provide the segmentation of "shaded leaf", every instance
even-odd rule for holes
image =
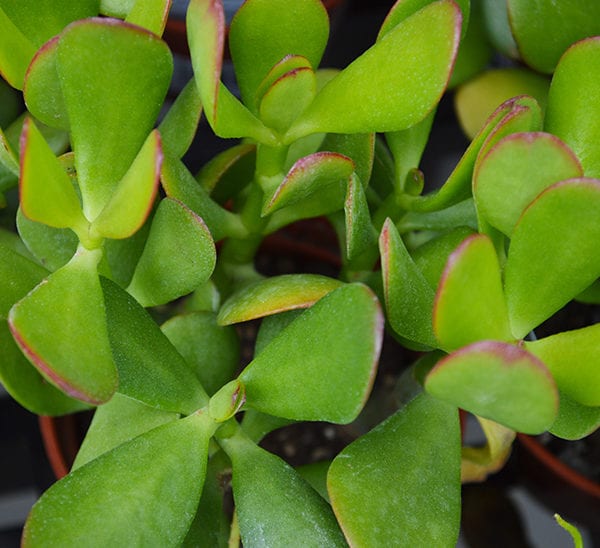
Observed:
[[[181,203],[166,197],[161,202],[153,219],[146,245],[134,272],[128,291],[144,306],[154,306],[168,302],[193,291],[210,277],[216,262],[216,251],[211,235],[202,219]],[[172,249],[177,249],[178,253],[174,255]]]
[[[329,470],[327,481],[328,490],[336,516],[351,546],[385,546],[454,545],[458,536],[460,521],[460,434],[457,408],[421,393],[380,425],[345,448],[334,460]]]
[[[555,421],[549,429],[552,434],[563,439],[572,440],[580,439],[592,433],[600,427],[600,407],[589,407],[580,404],[563,393],[559,393],[559,407],[558,414]]]
[[[362,184],[366,187],[369,183],[373,167],[374,159],[375,137],[375,133],[351,134],[336,134],[332,133],[326,135],[319,148],[322,151],[335,152],[345,156],[351,159],[354,165],[354,170]]]
[[[350,178],[344,206],[345,213],[346,235],[346,252],[348,259],[352,260],[370,248],[377,246],[377,233],[372,223],[366,196],[361,182],[354,173]]]
[[[359,284],[348,284],[331,292],[298,317],[262,350],[238,377],[246,386],[247,406],[269,414],[297,420],[322,420],[339,423],[348,423],[355,418],[364,404],[370,390],[382,342],[383,318],[376,298],[367,287]]]
[[[580,178],[557,183],[540,194],[524,212],[514,230],[505,267],[505,290],[513,334],[518,338],[522,338],[532,329],[548,318],[600,276],[600,256],[597,252],[597,243],[600,238],[600,225],[597,221],[600,214],[600,180]]]
[[[527,433],[540,433],[548,429],[554,421],[558,410],[558,395],[554,381],[544,364],[531,354],[516,346],[496,341],[481,341],[462,348],[440,360],[425,378],[425,390],[433,396],[454,404],[472,413],[499,423],[512,429]]]
[[[176,546],[183,540],[196,511],[205,475],[209,440],[215,425],[205,414],[197,413],[183,419],[174,421],[152,430],[112,450],[68,475],[50,488],[34,506],[25,525],[23,546],[61,545],[68,546],[85,544],[89,546],[106,546],[113,543],[146,545],[158,543],[162,546]]]
[[[183,413],[191,413],[200,408],[208,402],[208,397],[193,372],[147,312],[127,293],[113,282],[105,278],[100,278],[104,294],[110,343],[119,372],[119,392],[125,395],[162,410]]]

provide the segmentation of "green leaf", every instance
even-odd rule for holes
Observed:
[[[302,545],[318,547],[325,546],[329,547],[346,546],[344,539],[329,505],[295,470],[278,457],[269,453],[255,444],[239,432],[236,436],[219,441],[232,461],[233,473],[232,481],[235,505],[243,544],[249,548],[257,548],[267,546],[286,546],[290,544],[291,539],[301,539]]]
[[[57,56],[59,40],[59,35],[50,40],[39,49],[33,59],[27,71],[23,91],[28,110],[38,119],[47,125],[69,131],[68,115],[57,70]]]
[[[0,127],[0,166],[6,169],[10,174],[18,176],[19,174],[19,163],[17,157],[5,135]]]
[[[558,181],[583,176],[582,168],[576,156],[562,141],[550,134],[538,132],[536,133],[515,133],[504,138],[493,147],[478,164],[473,180],[475,198],[478,211],[490,224],[510,236],[519,218],[527,206],[544,190]]]
[[[319,150],[325,152],[335,152],[350,158],[354,164],[354,170],[359,179],[365,187],[369,184],[374,162],[375,133],[360,133],[358,134],[327,134],[321,144]]]
[[[188,414],[200,408],[208,402],[208,397],[197,378],[181,356],[146,311],[128,294],[114,283],[105,278],[101,278],[102,289],[104,293],[110,343],[119,372],[119,392],[125,395],[162,410]]]
[[[339,280],[316,274],[292,274],[272,277],[257,282],[245,287],[234,294],[222,305],[217,318],[219,325],[228,325],[300,308],[308,308],[320,299],[343,284]]]
[[[501,103],[517,96],[526,95],[534,97],[544,112],[545,110],[550,82],[547,78],[522,68],[502,68],[489,70],[484,72],[460,86],[455,96],[455,109],[461,125],[467,136],[472,139],[484,125],[489,117]]]
[[[285,74],[275,81],[270,88],[266,90],[260,101],[259,112],[261,120],[269,127],[280,133],[284,133],[311,102],[316,94],[316,80],[314,71],[309,67],[296,69]],[[246,51],[250,48],[245,47]]]
[[[210,312],[194,312],[172,317],[162,325],[161,329],[185,360],[209,394],[213,394],[228,381],[233,378],[236,371],[239,366],[240,344],[235,329],[218,325],[215,314]]]
[[[160,134],[155,129],[149,135],[137,156],[124,176],[118,184],[107,204],[93,222],[90,228],[92,232],[107,238],[120,239],[129,237],[141,227],[150,213],[157,192],[162,161],[162,151]]]
[[[554,514],[554,517],[558,524],[567,532],[568,532],[572,539],[574,544],[574,548],[583,548],[583,540],[581,534],[577,528],[577,527],[563,519],[559,514]]]
[[[187,11],[186,24],[191,57],[194,74],[206,116],[214,132],[221,137],[250,137],[261,143],[276,144],[276,140],[271,130],[266,127],[220,82],[225,35],[225,20],[222,2],[218,0],[191,0]]]
[[[394,224],[388,219],[385,223],[379,239],[385,300],[388,320],[396,333],[409,340],[432,347],[437,347],[437,342],[433,333],[432,320],[432,312],[434,300],[434,291],[410,256]]]
[[[518,46],[521,56],[525,62],[533,68],[541,72],[552,73],[563,52],[572,44],[584,38],[600,34],[600,7],[598,3],[585,0],[564,0],[558,3],[551,0],[540,0],[534,3],[524,0],[507,0],[508,13],[513,34]]]
[[[262,80],[256,89],[252,103],[249,105],[251,110],[258,112],[258,108],[265,93],[274,85],[276,81],[283,77],[287,74],[294,71],[309,69],[315,71],[315,68],[306,57],[300,55],[286,54],[283,58],[273,65],[269,71]]]
[[[98,407],[75,459],[72,467],[73,471],[118,446],[161,425],[178,419],[179,415],[175,413],[162,411],[120,394],[116,393],[109,402]]]
[[[482,156],[496,143],[505,136],[519,131],[538,131],[541,127],[541,113],[539,105],[532,97],[520,96],[509,100],[499,106],[474,138],[457,165],[443,186],[439,190],[423,196],[401,196],[402,202],[406,209],[417,211],[432,211],[445,208],[465,200],[471,197],[472,177],[477,158]]]
[[[126,22],[142,27],[160,36],[163,32],[167,21],[172,0],[136,0],[125,19]]]
[[[173,104],[161,122],[158,128],[161,135],[163,148],[168,149],[170,154],[179,158],[182,157],[191,145],[197,130],[202,110],[201,98],[194,79],[192,79],[186,85],[177,97]]]
[[[50,271],[54,271],[67,264],[76,252],[78,245],[78,238],[71,229],[57,229],[44,224],[32,221],[25,217],[19,208],[16,218],[18,231],[20,236],[28,249],[42,265]]]
[[[241,237],[247,236],[247,231],[238,216],[228,211],[212,200],[208,193],[194,178],[187,168],[178,158],[171,156],[167,153],[164,158],[161,175],[162,184],[168,196],[185,204],[205,221],[216,242],[226,236]]]
[[[0,345],[3,353],[0,362],[0,382],[9,394],[21,405],[31,412],[40,415],[49,415],[53,416],[71,413],[87,409],[88,405],[69,397],[46,381],[24,356],[12,337],[6,321],[0,319]]]
[[[558,407],[558,395],[554,381],[544,364],[531,354],[516,346],[496,341],[481,341],[462,348],[440,360],[425,378],[425,390],[436,398],[452,403],[465,410],[504,425],[514,430],[532,434],[538,434],[548,429],[556,418]]]
[[[317,95],[312,103],[290,129],[285,138],[288,143],[302,136],[317,132],[360,133],[375,131],[395,131],[407,128],[423,119],[435,106],[446,86],[458,47],[460,31],[460,11],[454,2],[441,0],[427,6],[396,26],[379,41],[329,82]]]
[[[96,268],[101,255],[100,250],[92,251],[80,250],[66,266],[52,274],[25,297],[11,308],[8,319],[10,328],[16,341],[23,352],[42,375],[68,395],[92,404],[100,404],[110,399],[117,387],[117,373],[108,340],[104,303]]]
[[[503,292],[500,267],[493,243],[487,236],[478,234],[469,237],[450,255],[437,289],[433,314],[433,329],[442,349],[449,351],[480,340],[489,339],[509,341],[513,338],[510,331],[507,308]]]
[[[505,290],[513,334],[518,338],[522,338],[532,329],[544,321],[596,280],[600,274],[600,256],[597,252],[597,243],[600,238],[600,225],[597,220],[600,213],[600,180],[580,178],[557,183],[540,194],[524,212],[513,233],[505,269]]]
[[[600,427],[600,407],[589,407],[580,404],[563,393],[559,393],[559,408],[557,418],[549,430],[554,435],[563,439],[572,440],[580,439],[587,436],[592,433]]]
[[[597,145],[600,139],[600,127],[594,122],[600,115],[599,107],[600,101],[600,37],[585,40],[571,47],[561,59],[554,74],[548,98],[548,104],[545,122],[545,129],[561,138],[576,154],[581,162],[586,176],[600,177],[600,154]],[[600,5],[594,5],[594,10],[598,11]]]
[[[170,198],[165,198],[161,202],[153,219],[146,245],[135,270],[128,291],[144,306],[152,306],[163,304],[189,293],[208,280],[214,268],[216,260],[216,250],[210,233],[202,219],[181,203]],[[173,254],[173,249],[178,249],[177,254]]]
[[[93,19],[74,23],[62,34],[58,44],[57,67],[71,128],[71,135],[79,184],[82,192],[85,215],[94,220],[110,199],[118,183],[125,175],[153,127],[169,84],[173,69],[171,53],[165,43],[148,31],[110,19]]]
[[[36,47],[31,42],[18,28],[10,19],[5,12],[2,5],[0,8],[0,25],[4,31],[0,35],[0,73],[12,87],[19,89],[23,88],[27,68],[36,51]]]
[[[0,319],[3,320],[7,319],[10,308],[18,301],[24,297],[37,285],[48,276],[49,272],[41,266],[25,257],[4,243],[0,243]]]
[[[209,440],[214,430],[214,424],[205,414],[197,413],[184,419],[170,422],[120,446],[73,472],[51,487],[34,506],[25,525],[23,546],[74,545],[103,546],[118,544],[176,546],[182,543],[196,511],[205,475]]]
[[[365,193],[361,182],[354,173],[350,178],[344,206],[345,213],[346,235],[346,251],[347,257],[351,260],[363,253],[368,249],[377,246],[377,232],[373,226]]]
[[[21,208],[24,214],[31,220],[43,223],[56,228],[75,228],[83,233],[87,228],[87,221],[83,215],[79,198],[69,178],[64,169],[31,119],[27,118],[23,126],[23,132],[21,138],[21,158],[20,191]]]
[[[338,520],[351,546],[455,546],[460,524],[460,435],[457,409],[422,393],[413,399],[392,416],[371,431],[348,446],[335,458],[328,473],[327,484],[332,504]]]
[[[231,23],[229,42],[232,57],[243,101],[247,105],[253,105],[259,85],[274,65],[290,54],[303,56],[309,61],[313,69],[317,69],[327,43],[329,28],[329,23],[326,11],[321,2],[314,0],[300,0],[290,6],[288,0],[249,0],[237,12]]]
[[[383,320],[377,299],[367,287],[359,284],[348,284],[328,294],[297,318],[285,329],[248,365],[239,378],[246,386],[247,406],[272,415],[299,420],[321,420],[339,423],[348,423],[356,417],[364,404],[370,390],[381,346]]]
[[[509,58],[518,59],[519,53],[511,29],[509,19],[507,2],[494,0],[481,0],[482,5],[487,36],[495,48]]]
[[[600,406],[600,359],[596,351],[600,343],[600,323],[584,328],[560,333],[534,341],[524,341],[524,347],[546,364],[553,376],[559,389],[569,397],[584,405],[591,406]]]
[[[264,204],[262,214],[266,215],[288,206],[296,204],[305,200],[329,187],[339,188],[342,199],[349,179],[354,169],[354,165],[351,159],[338,153],[326,152],[317,152],[299,160],[294,164],[279,186]]]

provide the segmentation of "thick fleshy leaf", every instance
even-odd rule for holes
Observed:
[[[0,127],[0,167],[8,171],[10,174],[18,176],[19,174],[19,163],[17,157],[5,135]]]
[[[481,341],[465,347],[440,360],[425,378],[425,388],[432,396],[454,404],[467,411],[502,424],[514,430],[534,434],[540,433],[548,429],[556,418],[558,407],[558,394],[553,378],[544,364],[531,354],[516,346],[496,341]]]
[[[576,156],[562,141],[548,133],[517,133],[507,136],[495,145],[478,164],[473,180],[475,197],[478,211],[490,224],[510,236],[521,214],[533,199],[541,192],[553,184],[561,180],[583,176],[582,168]]]
[[[50,273],[47,270],[3,243],[0,246],[0,319],[3,320],[7,319],[10,308],[18,301],[24,297]]]
[[[216,134],[222,137],[251,137],[260,142],[276,145],[276,140],[272,132],[263,124],[220,82],[225,35],[225,20],[223,6],[221,0],[191,0],[188,8],[186,20],[189,45],[194,74],[206,116]]]
[[[184,164],[177,158],[166,154],[163,163],[161,176],[162,184],[168,196],[185,204],[205,221],[216,242],[226,236],[243,237],[247,235],[247,231],[238,216],[228,211],[212,200],[208,193],[195,179]]]
[[[302,71],[306,69],[314,70],[315,68],[307,58],[300,55],[288,54],[272,66],[269,71],[262,80],[256,89],[252,103],[250,106],[251,110],[258,111],[258,107],[263,96],[275,83],[278,80],[287,74],[294,71]]]
[[[16,219],[18,231],[21,238],[32,255],[46,268],[50,271],[54,271],[68,263],[75,253],[79,242],[78,238],[71,229],[57,229],[44,224],[32,221],[25,216],[19,208]]]
[[[548,106],[545,121],[545,129],[559,137],[571,147],[581,161],[586,176],[600,177],[600,153],[596,144],[600,141],[600,127],[594,122],[600,115],[600,36],[583,41],[571,47],[561,59],[554,74],[548,98]],[[598,12],[600,5],[595,4],[593,9]],[[596,24],[600,23],[600,18],[596,18]]]
[[[83,214],[78,196],[69,177],[37,128],[29,117],[24,123],[21,138],[20,198],[22,211],[31,220],[43,223],[56,228],[76,228],[83,233],[87,227],[87,222]]]
[[[391,417],[344,449],[334,460],[329,471],[327,481],[328,490],[336,516],[351,546],[453,546],[458,536],[460,521],[460,434],[457,408],[422,394],[414,398]]]
[[[69,119],[78,180],[82,193],[86,217],[95,219],[109,200],[116,186],[128,170],[152,128],[169,85],[173,68],[171,53],[165,43],[153,34],[138,27],[110,19],[92,19],[74,23],[62,34],[58,44],[57,67]]]
[[[600,255],[597,251],[597,244],[600,239],[600,180],[580,178],[557,183],[541,193],[531,205],[525,210],[514,231],[505,268],[505,290],[513,334],[518,338],[522,338],[532,329],[543,322],[597,279],[600,274]]]
[[[173,546],[179,545],[185,536],[196,511],[206,471],[208,442],[216,426],[205,414],[196,413],[186,418],[171,422],[155,429],[120,446],[73,472],[51,487],[34,506],[26,523],[22,545],[28,547],[53,545],[72,546],[84,544],[91,546],[121,545],[125,544]]]
[[[217,325],[215,314],[210,312],[194,312],[172,317],[162,325],[161,329],[185,360],[209,394],[213,394],[228,381],[233,378],[235,372],[239,366],[240,344],[234,328]]]
[[[414,196],[402,195],[402,203],[406,209],[417,211],[432,211],[445,208],[469,198],[471,194],[473,170],[478,156],[482,157],[492,146],[505,136],[515,132],[538,131],[541,127],[541,111],[539,106],[533,98],[526,96],[521,96],[509,100],[498,107],[472,141],[465,153],[445,183],[439,190],[423,196]]]
[[[305,57],[316,71],[327,43],[329,28],[327,13],[319,0],[301,0],[290,6],[288,0],[250,0],[239,9],[232,21],[229,38],[230,48],[242,97],[246,105],[253,105],[259,85],[274,65],[290,54]]]
[[[260,118],[265,124],[283,134],[310,103],[316,94],[316,80],[314,71],[310,68],[302,68],[288,72],[277,80],[273,84],[262,96],[259,108]]]
[[[210,233],[203,220],[181,203],[166,197],[161,202],[154,217],[146,245],[136,268],[128,290],[143,306],[154,306],[168,302],[191,292],[203,283],[210,277],[216,262],[216,250]],[[173,249],[177,249],[177,253],[173,254]]]
[[[551,372],[560,390],[569,397],[584,405],[591,406],[600,406],[600,359],[597,350],[600,344],[600,323],[580,329],[560,333],[534,341],[524,341],[525,348],[544,362]]]
[[[234,294],[224,303],[219,312],[217,320],[220,325],[228,325],[242,322],[290,310],[309,307],[327,294],[344,284],[338,280],[317,274],[291,274],[267,278],[244,288]]]
[[[108,339],[104,302],[96,268],[102,252],[80,250],[66,266],[52,274],[12,308],[8,318],[11,331],[22,351],[43,376],[70,396],[95,405],[109,400],[117,388],[117,373]]]
[[[348,180],[354,169],[354,165],[351,159],[338,153],[324,152],[318,152],[299,160],[295,163],[269,200],[265,202],[263,209],[263,215],[269,214],[282,208],[302,201],[306,199],[328,187],[339,187],[342,196],[345,191]]]
[[[580,439],[592,433],[600,427],[600,406],[590,407],[582,405],[567,396],[566,394],[560,393],[560,398],[558,415],[555,421],[549,430],[553,435],[564,439],[573,440]]]
[[[109,401],[96,409],[94,416],[72,466],[72,471],[78,468],[120,445],[161,425],[178,419],[179,415],[175,413],[162,411],[117,393]]]
[[[0,360],[0,382],[9,394],[21,405],[34,414],[56,416],[76,412],[88,408],[83,402],[70,398],[47,381],[30,363],[25,357],[15,342],[11,334],[6,321],[0,319],[0,346],[2,350],[2,360]]]
[[[470,80],[459,88],[455,96],[455,107],[461,125],[467,136],[472,139],[483,126],[489,117],[499,105],[511,98],[522,95],[533,96],[544,111],[545,109],[550,81],[544,77],[522,68],[501,68],[487,71]]]
[[[349,284],[331,292],[302,314],[277,336],[246,368],[239,377],[246,387],[247,406],[266,413],[296,420],[321,420],[339,423],[348,423],[356,417],[364,404],[370,391],[382,341],[383,318],[376,298],[367,287],[359,284]]]
[[[172,0],[136,0],[125,19],[126,22],[142,27],[160,36],[163,32],[167,21],[168,15]]]
[[[49,126],[69,131],[69,124],[68,115],[57,70],[57,56],[59,35],[50,40],[39,49],[33,59],[28,69],[23,91],[28,110],[38,119]]]
[[[233,473],[232,481],[236,514],[238,519],[243,545],[252,548],[260,548],[266,546],[288,546],[291,539],[301,539],[302,545],[311,546],[341,547],[346,545],[331,508],[321,496],[291,467],[281,459],[261,448],[239,432],[236,436],[219,441],[232,461]]]
[[[370,180],[374,162],[375,133],[353,134],[331,134],[326,135],[319,148],[322,151],[335,152],[343,155],[351,159],[354,164],[354,170],[359,179],[364,186],[368,185]]]
[[[600,7],[598,3],[585,0],[570,0],[559,2],[551,0],[542,0],[533,3],[527,0],[508,0],[508,11],[511,27],[521,55],[524,61],[533,68],[541,72],[551,73],[565,50],[572,44],[584,38],[600,34]]]
[[[128,293],[106,278],[100,278],[104,295],[108,324],[108,331],[111,346],[119,372],[119,392],[125,395],[162,410],[184,413],[191,413],[207,403],[208,397],[197,378],[183,358],[150,316]]]
[[[0,73],[7,82],[13,87],[19,89],[23,88],[27,68],[36,51],[36,47],[31,42],[17,27],[6,14],[3,5],[0,9],[0,25],[4,31],[0,35]]]
[[[124,176],[119,183],[110,199],[99,215],[93,222],[90,228],[92,232],[107,238],[120,239],[129,237],[141,227],[150,213],[157,192],[162,162],[162,151],[160,134],[155,129],[149,135],[137,156]]]
[[[503,1],[499,2],[496,0],[481,0],[482,7],[484,16],[484,20],[488,38],[496,49],[501,52],[509,58],[518,59],[519,55],[517,47],[510,27],[507,2]]]
[[[421,230],[425,230],[438,232],[451,230],[457,227],[471,228],[475,231],[478,227],[477,213],[473,198],[468,198],[443,209],[423,212],[417,211],[411,211],[402,216],[397,225],[398,230],[403,234]]]
[[[409,340],[432,347],[437,347],[437,342],[433,333],[432,320],[432,312],[434,300],[434,291],[410,256],[397,230],[389,218],[385,224],[380,235],[379,244],[381,257],[383,282],[388,321],[396,333]]]
[[[459,42],[461,15],[456,3],[445,0],[440,0],[424,8],[394,27],[390,32],[329,82],[317,95],[310,106],[289,130],[285,140],[290,142],[302,136],[317,132],[360,133],[375,131],[395,131],[407,128],[423,119],[434,107],[439,100],[449,78]]]
[[[348,259],[352,260],[368,249],[377,246],[377,232],[373,226],[364,189],[360,181],[354,173],[350,178],[344,206],[345,213],[346,235],[346,252]]]
[[[190,146],[196,133],[202,110],[202,106],[200,96],[194,79],[192,78],[177,97],[175,101],[161,122],[158,129],[161,135],[163,148],[167,148],[171,154],[179,158],[183,156]]]
[[[433,315],[433,329],[442,349],[451,351],[463,346],[480,340],[489,339],[508,341],[512,339],[508,318],[506,303],[503,293],[500,266],[494,245],[486,235],[474,235],[467,238],[449,257],[437,290]]]

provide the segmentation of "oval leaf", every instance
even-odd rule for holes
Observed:
[[[302,544],[306,546],[342,547],[346,545],[341,532],[329,505],[295,470],[278,457],[269,453],[256,445],[246,437],[239,435],[219,441],[232,461],[233,471],[232,481],[236,514],[237,514],[243,545],[252,548],[261,548],[265,546],[288,546],[291,538],[302,539]]]
[[[33,507],[24,529],[23,546],[74,545],[102,546],[127,544],[173,546],[179,545],[187,533],[197,507],[205,476],[209,440],[215,425],[206,415],[195,414],[184,419],[171,422],[134,439],[105,454],[73,472],[51,487]]]
[[[411,126],[425,117],[438,101],[448,81],[460,39],[461,13],[454,1],[441,0],[427,6],[396,26],[382,39],[335,77],[319,92],[310,106],[289,130],[285,141],[290,142],[302,136],[319,132],[350,133],[361,133],[373,131],[397,131]]]
[[[531,354],[516,346],[494,341],[481,341],[465,347],[440,360],[425,378],[425,388],[431,395],[454,404],[467,411],[502,424],[514,430],[534,434],[540,433],[548,429],[556,418],[558,407],[558,395],[554,381],[544,364]]]
[[[561,438],[571,440],[581,439],[597,430],[600,426],[600,406],[590,407],[582,405],[567,396],[566,394],[560,393],[560,401],[558,415],[555,421],[549,431],[554,435]]]
[[[104,303],[96,268],[101,252],[79,251],[65,267],[52,274],[24,298],[12,307],[8,318],[11,331],[22,351],[43,376],[70,396],[96,405],[109,400],[117,388],[117,373],[108,339]]]
[[[330,292],[344,284],[340,281],[325,276],[313,274],[291,274],[268,278],[246,287],[231,296],[221,307],[217,320],[220,325],[228,325],[266,316],[289,310],[309,307]]]
[[[437,290],[433,315],[433,328],[442,349],[450,351],[479,340],[492,339],[508,341],[512,339],[510,329],[506,304],[503,292],[500,268],[494,245],[486,235],[474,235],[467,238],[449,257]]]
[[[411,401],[380,425],[348,446],[334,460],[327,476],[327,487],[336,516],[351,546],[450,546],[456,543],[460,522],[460,435],[457,409],[422,393]]]
[[[554,74],[548,98],[548,104],[545,122],[545,129],[559,137],[572,148],[580,160],[586,176],[600,177],[600,151],[597,144],[600,140],[600,127],[596,122],[600,114],[600,36],[580,42],[571,47],[561,59]],[[595,4],[594,10],[600,9],[600,4]]]
[[[299,420],[322,420],[339,423],[348,423],[356,417],[366,400],[372,384],[374,372],[380,352],[382,339],[383,319],[377,299],[367,287],[359,284],[349,284],[331,292],[302,314],[277,336],[246,368],[239,377],[246,387],[247,406],[272,415]]]
[[[522,338],[532,329],[544,321],[592,283],[600,274],[600,255],[597,251],[597,245],[600,240],[600,180],[582,178],[560,182],[547,189],[525,210],[514,231],[509,249],[505,270],[505,290],[513,334],[518,338]]]
[[[474,193],[478,211],[493,226],[510,236],[522,212],[539,193],[558,181],[583,176],[582,168],[576,156],[562,141],[548,133],[530,132],[509,135],[496,144],[479,163],[473,179]]]
[[[168,302],[191,292],[208,279],[213,271],[216,260],[216,250],[210,233],[203,220],[181,203],[166,197],[161,202],[153,220],[147,242],[136,268],[128,290],[143,306],[154,306]],[[174,255],[172,249],[177,249],[178,253]]]

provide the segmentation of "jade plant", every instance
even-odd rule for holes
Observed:
[[[599,303],[600,175],[600,32],[597,8],[582,0],[569,3],[479,0],[397,0],[384,22],[374,45],[341,71],[319,67],[330,32],[327,12],[319,0],[245,0],[227,30],[220,0],[190,0],[186,22],[194,77],[173,100],[165,101],[173,73],[173,57],[162,37],[170,7],[170,0],[0,1],[0,67],[2,86],[0,177],[3,228],[0,232],[1,382],[13,397],[31,412],[53,416],[96,408],[71,472],[50,488],[33,507],[24,530],[23,545],[285,546],[299,542],[312,546],[455,545],[459,530],[461,481],[482,480],[505,462],[516,432],[580,439],[600,426],[600,330],[594,325],[537,338],[535,329],[573,300]],[[256,256],[265,238],[295,222],[325,216],[337,234],[341,269],[337,279],[320,273],[265,275],[256,268]],[[332,460],[298,470],[259,445],[265,434],[294,422],[360,423],[365,406],[383,422],[356,438]],[[420,164],[440,99],[448,88],[455,89],[457,113],[472,142],[444,184],[430,192]],[[372,389],[385,333],[421,357],[413,364],[398,363],[396,410],[390,417]],[[183,161],[203,115],[217,137],[236,140],[194,174]],[[459,408],[476,415],[488,440],[485,447],[461,447]],[[250,320],[259,325],[248,364],[241,366],[239,333]],[[221,80],[226,38],[239,90],[228,89]],[[510,69],[487,68],[493,51],[517,58]],[[231,484],[233,511],[225,503]]]

